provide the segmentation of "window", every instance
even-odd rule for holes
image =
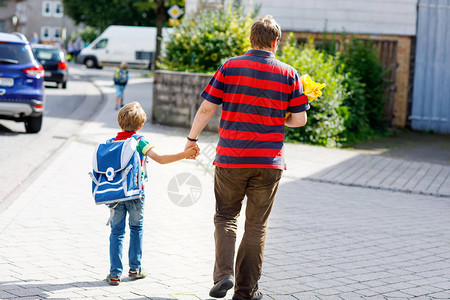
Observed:
[[[0,20],[0,32],[6,32],[6,24],[5,20]]]
[[[50,35],[51,28],[49,27],[41,27],[41,34],[40,34],[42,42],[43,41],[49,41],[51,36]]]
[[[59,1],[58,1],[54,3],[54,9],[53,16],[56,17],[63,17],[63,4]]]
[[[58,49],[50,48],[38,48],[36,47],[32,49],[35,56],[38,60],[60,60],[60,52]]]
[[[46,17],[48,17],[52,15],[51,9],[52,7],[52,2],[50,1],[43,1],[42,4],[42,15]]]
[[[11,64],[23,64],[28,63],[32,61],[33,57],[30,46],[28,45],[18,44],[0,43],[0,60],[7,61]]]
[[[93,46],[93,49],[102,49],[106,47],[108,42],[108,39],[102,39]]]
[[[61,1],[53,1],[47,0],[42,2],[42,15],[45,17],[51,17],[51,16],[59,18],[63,17],[63,5]]]
[[[60,36],[60,28],[55,27],[54,30],[54,35],[53,33],[54,40],[59,40]]]

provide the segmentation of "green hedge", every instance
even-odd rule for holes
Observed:
[[[383,79],[386,73],[378,59],[377,53],[370,42],[353,39],[346,44],[342,53],[334,51],[328,53],[315,47],[312,41],[300,47],[293,34],[289,34],[288,39],[281,51],[280,60],[293,66],[301,75],[308,73],[315,82],[326,83],[322,96],[312,102],[306,126],[301,128],[286,128],[286,140],[333,147],[350,144],[383,134],[385,130],[383,113],[385,81]],[[250,48],[249,35],[253,20],[251,15],[243,15],[240,10],[229,8],[228,10],[206,14],[201,16],[184,18],[180,26],[176,28],[165,48],[165,54],[160,63],[161,68],[176,71],[184,71],[206,73],[214,73],[226,59],[244,54]]]
[[[286,43],[282,49],[282,54],[280,60],[294,67],[301,75],[305,74],[309,74],[314,81],[326,84],[322,96],[311,102],[311,108],[308,114],[308,121],[306,126],[299,128],[292,128],[286,127],[286,140],[298,142],[303,142],[331,147],[339,146],[343,140],[341,134],[344,130],[344,114],[341,110],[341,106],[346,96],[346,89],[344,83],[346,77],[342,72],[343,67],[336,58],[316,49],[312,41],[310,41],[300,49],[293,33],[290,33]]]
[[[349,74],[346,84],[351,92],[344,102],[348,110],[345,123],[346,129],[344,133],[348,144],[355,143],[375,136],[383,135],[386,130],[386,126],[384,113],[385,97],[384,89],[388,86],[385,79],[387,72],[379,60],[378,54],[371,41],[359,40],[353,37],[348,43],[344,43],[344,51],[339,55],[339,59],[344,67],[343,70]]]
[[[227,10],[216,12],[210,12],[199,17],[184,18],[180,25],[176,28],[170,39],[165,45],[165,56],[161,59],[160,68],[176,71],[185,71],[206,73],[209,72],[215,72],[220,65],[228,58],[235,56],[241,55],[250,49],[249,35],[253,21],[249,14],[245,16],[238,11],[230,8]]]

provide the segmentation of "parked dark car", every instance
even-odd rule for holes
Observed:
[[[65,89],[67,87],[68,73],[68,68],[67,64],[65,60],[65,56],[63,51],[55,46],[42,44],[32,44],[31,46],[34,54],[36,58],[42,65],[44,67],[45,73],[44,81],[53,82]]]
[[[40,131],[42,123],[44,107],[44,87],[43,83],[44,75],[44,69],[35,58],[32,51],[29,43],[23,35],[19,34],[0,33],[0,119],[4,119],[13,120],[19,122],[24,122],[27,133],[36,133]]]

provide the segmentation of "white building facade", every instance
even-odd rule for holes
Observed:
[[[247,12],[255,7],[260,6],[259,16],[273,15],[284,31],[311,32],[323,32],[326,24],[327,28],[327,32],[344,32],[355,34],[399,35],[410,36],[416,36],[417,0],[280,0],[276,1],[272,0],[240,0]],[[234,0],[186,0],[185,7],[187,13],[191,13],[195,11],[200,7],[202,2],[224,3],[225,6]]]

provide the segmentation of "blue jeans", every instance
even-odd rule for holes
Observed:
[[[126,220],[127,211],[129,215],[130,239],[128,255],[129,259],[129,268],[134,269],[141,268],[142,251],[144,204],[145,195],[141,200],[133,200],[120,202],[115,209],[115,213],[111,221],[110,248],[110,275],[121,276],[123,269],[122,259],[123,241],[125,236]]]

